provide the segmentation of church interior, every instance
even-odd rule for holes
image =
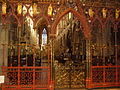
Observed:
[[[120,0],[0,0],[0,90],[73,90],[92,89],[90,90],[101,88],[111,88],[115,87],[120,89]]]

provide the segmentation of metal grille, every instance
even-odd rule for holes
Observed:
[[[107,87],[116,86],[120,86],[120,66],[92,66],[92,79],[91,86],[92,88],[99,87]]]
[[[118,73],[118,83],[120,83],[120,67],[119,66],[117,71]]]
[[[107,67],[109,68],[105,68],[105,82],[109,83],[113,83],[116,82],[116,68],[114,67]]]
[[[97,83],[102,83],[103,81],[103,68],[93,68],[92,71],[92,82]]]
[[[55,73],[56,71],[55,76],[55,81],[56,83],[55,84],[56,88],[85,88],[85,65],[79,65],[81,64],[77,65],[71,64],[70,66],[66,66],[62,64],[59,64],[58,67],[56,67]]]
[[[28,89],[33,89],[31,90],[35,89],[33,90],[37,89],[52,90],[51,86],[50,75],[50,68],[48,67],[3,67],[3,74],[5,75],[5,79],[6,79],[4,84],[2,88],[4,89],[2,90],[15,90],[20,89],[18,90],[23,89],[21,90]]]

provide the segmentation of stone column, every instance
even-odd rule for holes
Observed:
[[[8,25],[2,25],[0,26],[0,68],[1,66],[7,66],[8,65]],[[0,70],[0,74],[1,74],[1,70]],[[0,69],[1,69],[1,68]]]
[[[19,24],[17,30],[18,28],[18,46],[19,44],[18,49],[18,66],[20,66],[20,49],[21,45],[20,47],[21,37],[21,30],[22,28]]]
[[[92,63],[91,54],[91,41],[90,40],[86,40],[86,88],[90,88],[91,86],[91,64],[92,66],[91,61]]]

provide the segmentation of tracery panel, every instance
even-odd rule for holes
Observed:
[[[92,29],[93,28],[91,32],[92,38],[91,42],[92,46],[91,44],[92,52],[91,51],[92,58],[92,65],[98,66],[103,65],[103,57],[102,59],[103,55],[103,51],[104,47],[103,38],[102,27],[99,21],[98,20],[94,20],[96,21],[93,23]]]

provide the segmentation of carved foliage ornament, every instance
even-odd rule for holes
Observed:
[[[71,1],[68,0],[66,4],[67,7],[70,8],[75,8],[73,9],[77,10],[77,6],[75,2],[71,0]]]

